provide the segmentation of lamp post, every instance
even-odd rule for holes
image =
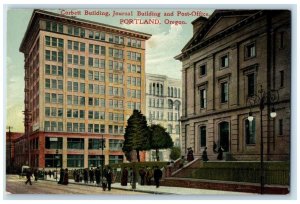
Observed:
[[[58,156],[58,149],[56,149],[56,153],[55,157],[56,163],[56,182],[57,180],[57,173],[58,161],[59,157]]]
[[[252,123],[253,119],[254,119],[252,111],[252,107],[255,105],[259,105],[260,113],[260,130],[261,134],[260,143],[260,193],[263,194],[264,192],[264,161],[263,156],[264,152],[263,141],[263,112],[265,105],[267,105],[269,109],[270,105],[272,105],[272,107],[270,115],[271,118],[275,118],[277,114],[276,114],[275,110],[274,105],[279,99],[279,95],[278,90],[270,90],[266,91],[262,88],[262,84],[256,95],[255,92],[252,96],[248,96],[247,100],[247,104],[251,105],[250,106],[250,111],[248,117],[249,122]]]
[[[104,142],[103,133],[102,135],[102,138],[101,145],[102,143],[101,147],[102,153],[101,157],[102,155],[101,162],[101,180],[103,183],[103,177],[104,171],[103,173],[104,167],[103,169],[104,163],[104,156],[103,152],[104,146]]]

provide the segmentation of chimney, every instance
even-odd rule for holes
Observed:
[[[192,22],[193,28],[193,34],[194,34],[202,28],[203,26],[208,20],[207,18],[201,16]]]

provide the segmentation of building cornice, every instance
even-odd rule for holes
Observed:
[[[21,52],[25,52],[26,44],[27,41],[33,36],[32,33],[29,33],[35,25],[37,21],[43,19],[43,20],[47,20],[58,21],[67,24],[72,24],[75,26],[80,26],[91,29],[98,29],[107,32],[115,33],[121,35],[128,35],[133,37],[142,39],[146,40],[150,38],[152,35],[150,34],[132,30],[115,26],[110,25],[96,22],[83,19],[75,18],[51,12],[37,9],[35,9],[28,24],[27,29],[24,36],[19,49]]]

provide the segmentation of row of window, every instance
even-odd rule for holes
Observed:
[[[52,137],[46,137],[45,140],[45,148],[48,149],[62,149],[62,138]],[[107,140],[103,139],[89,139],[88,142],[88,149],[91,150],[99,150],[106,148],[105,144]],[[84,149],[84,139],[82,138],[67,138],[67,145],[68,149]],[[109,150],[121,150],[123,145],[123,140],[113,139],[109,139]]]
[[[220,84],[220,102],[222,103],[226,103],[228,102],[229,94],[228,82],[224,82]],[[207,106],[207,93],[206,88],[201,88],[200,91],[199,96],[200,94],[200,108],[206,108]]]
[[[49,36],[45,36],[45,42],[46,46],[50,46],[55,47],[63,48],[64,44],[64,40],[60,38],[51,37]]]
[[[119,134],[124,134],[124,126],[120,125],[113,125],[95,124],[87,124],[88,129],[88,132],[93,133],[100,133]],[[65,131],[63,122],[49,121],[45,121],[44,124],[44,129],[45,131],[54,132],[58,131],[61,132]],[[69,132],[86,132],[86,124],[84,123],[77,123],[67,122],[66,125],[66,131]]]
[[[141,103],[137,102],[127,102],[127,108],[129,109],[136,110],[140,110],[141,108]]]
[[[140,99],[141,97],[141,91],[140,90],[128,89],[127,92],[127,97],[130,98],[136,98]]]
[[[128,76],[127,79],[127,85],[129,86],[133,85],[131,86],[141,86],[141,78],[139,77],[134,77]]]
[[[96,54],[104,56],[106,55],[106,47],[104,46],[89,44],[89,53],[92,54]]]
[[[49,79],[45,79],[45,88],[47,89],[51,89],[49,88],[53,89],[56,89],[63,90],[63,80]]]
[[[103,82],[105,82],[105,73],[103,72],[93,71],[89,71],[89,76],[88,74],[89,80],[93,80]]]
[[[64,29],[63,24],[54,22],[46,21],[46,30],[49,31],[57,32],[62,33],[64,32]],[[88,33],[88,38],[97,40],[106,41],[106,33],[104,32],[95,31],[89,30]],[[82,37],[86,37],[85,35],[86,33],[84,28],[76,27],[72,26],[68,26],[68,34]],[[113,43],[124,45],[125,39],[123,36],[113,35],[115,34],[109,34],[108,38],[108,42]],[[127,45],[131,47],[141,48],[141,41],[136,39],[131,38],[127,38]]]
[[[52,65],[46,64],[45,67],[45,74],[47,75],[62,76],[63,76],[63,67],[61,66]]]
[[[68,50],[72,50],[85,52],[85,43],[81,43],[81,42],[79,43],[78,41],[74,41],[68,40]]]
[[[56,51],[45,50],[45,60],[48,61],[63,62],[63,52],[61,51],[58,52]]]
[[[159,99],[149,98],[149,107],[164,108],[164,99]]]
[[[246,45],[245,46],[245,52],[244,50],[245,55],[245,59],[249,59],[255,57],[256,57],[256,50],[255,43],[251,43]],[[220,69],[227,68],[229,67],[229,55],[228,53],[226,54],[221,56],[220,59]],[[199,65],[199,76],[201,77],[206,75],[207,71],[207,67],[206,63],[204,64]]]
[[[62,167],[62,155],[60,154],[46,154],[45,157],[45,167],[48,168],[57,168]],[[68,154],[67,157],[67,167],[70,168],[83,168],[84,166],[84,155],[77,155]],[[88,167],[99,167],[104,164],[105,164],[105,159],[103,155],[88,155]],[[109,165],[114,164],[123,163],[123,155],[109,155]],[[113,151],[114,149],[119,147],[113,147],[112,145]]]
[[[131,52],[132,51],[127,51],[127,58],[128,60],[139,61],[140,63],[141,59],[141,53]]]

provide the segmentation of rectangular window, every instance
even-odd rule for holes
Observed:
[[[80,110],[80,118],[83,119],[85,118],[85,111],[84,110]]]
[[[67,143],[68,149],[84,149],[84,139],[82,138],[67,138]]]
[[[284,87],[284,71],[280,71],[280,87]]]
[[[206,75],[206,65],[201,65],[200,68],[199,72],[200,70],[200,76],[202,76]]]
[[[58,47],[63,48],[64,44],[64,43],[63,39],[58,39]]]
[[[74,155],[68,154],[67,157],[67,167],[82,168],[84,167],[84,155]]]
[[[251,43],[253,44],[246,45],[245,50],[246,56],[244,57],[248,58],[251,58],[256,56],[256,54],[255,43]]]
[[[58,26],[58,32],[63,33],[63,24],[58,24],[59,28]]]
[[[51,22],[47,21],[46,22],[46,30],[49,31],[51,30]]]
[[[283,135],[283,119],[279,119],[279,135]]]
[[[51,57],[50,59],[50,50],[46,50],[45,53],[45,59],[49,61],[50,61]]]
[[[248,97],[250,97],[254,96],[255,90],[255,82],[254,73],[250,74],[246,77],[248,77]]]
[[[221,59],[221,68],[225,68],[229,66],[229,60],[228,55],[224,55],[226,56],[222,56]]]
[[[79,42],[75,41],[73,43],[73,49],[77,51],[79,50]]]
[[[80,43],[80,51],[84,52],[85,50],[85,43]]]
[[[256,137],[255,132],[255,118],[253,121],[249,122],[248,118],[246,121],[245,119],[245,129],[246,133],[245,131],[246,137],[246,144],[254,144],[256,143],[255,138]]]
[[[200,146],[202,147],[206,147],[206,126],[201,126],[200,129]]]
[[[58,137],[45,137],[45,148],[48,149],[62,149],[62,146],[63,142],[62,138]]]
[[[45,36],[45,41],[47,46],[50,46],[50,37],[49,36]]]
[[[221,84],[221,103],[225,103],[228,102],[228,83],[226,82],[222,83]]]
[[[63,67],[62,66],[58,66],[58,74],[59,76],[63,76]]]
[[[206,89],[201,89],[200,92],[200,108],[206,108]]]

